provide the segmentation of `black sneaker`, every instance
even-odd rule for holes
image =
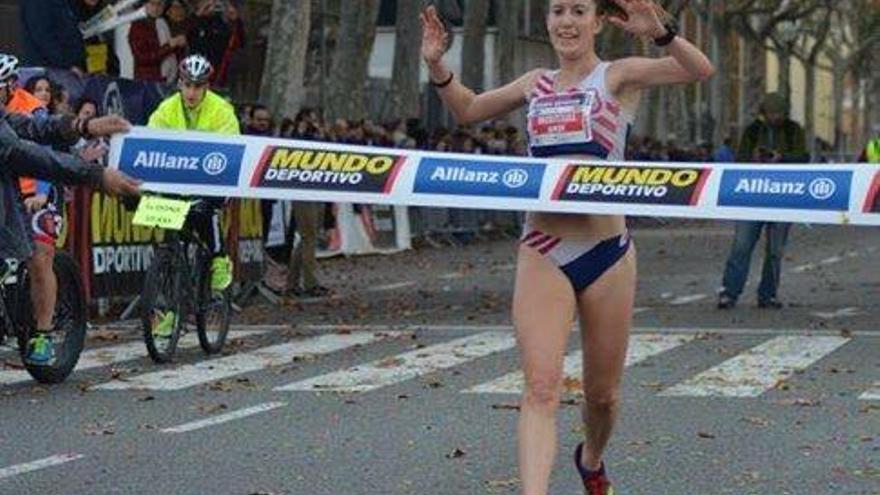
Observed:
[[[328,288],[320,285],[316,285],[316,286],[303,290],[302,294],[307,297],[325,297],[331,295],[331,290]]]
[[[326,297],[331,294],[331,290],[322,286],[318,285],[307,289],[297,288],[289,290],[289,294],[295,297],[300,298],[317,298]]]
[[[766,300],[759,300],[758,304],[758,308],[763,309],[782,309],[784,305],[781,301],[774,297]]]
[[[724,310],[733,309],[736,304],[736,299],[725,293],[721,293],[718,299],[717,308]]]

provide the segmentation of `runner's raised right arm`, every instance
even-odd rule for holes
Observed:
[[[539,69],[531,71],[505,86],[479,94],[463,85],[442,60],[448,41],[448,34],[445,30],[435,8],[431,6],[424,10],[420,15],[423,30],[422,55],[429,68],[429,78],[437,90],[439,95],[458,123],[467,124],[479,122],[505,115],[525,104],[527,95],[536,79],[543,71]]]

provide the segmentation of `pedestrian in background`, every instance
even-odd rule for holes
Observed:
[[[781,267],[791,224],[782,222],[754,221],[737,221],[732,247],[726,263],[718,305],[718,309],[732,309],[736,304],[743,290],[748,276],[753,250],[763,231],[766,240],[764,261],[758,292],[758,308],[781,309],[783,305],[778,296],[781,274]],[[759,117],[747,127],[742,137],[737,157],[740,162],[769,163],[803,163],[809,160],[804,130],[799,124],[790,119],[788,101],[778,93],[770,93],[762,100]]]

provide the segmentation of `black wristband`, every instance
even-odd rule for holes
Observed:
[[[92,136],[88,129],[89,124],[94,117],[81,118],[83,119],[77,118],[75,121],[75,126],[76,130],[84,139],[89,140],[95,136]]]
[[[670,23],[663,26],[666,28],[666,34],[658,38],[655,38],[654,41],[655,45],[659,47],[663,47],[671,44],[678,35],[678,31],[677,27],[673,24]]]
[[[430,83],[432,86],[439,89],[444,88],[451,84],[454,78],[454,72],[450,71],[450,75],[449,76],[445,81],[438,83],[431,80]]]

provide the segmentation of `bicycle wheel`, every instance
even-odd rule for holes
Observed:
[[[37,381],[44,384],[57,384],[63,382],[74,370],[84,346],[87,326],[86,304],[78,266],[69,253],[61,251],[54,255],[53,268],[57,281],[57,294],[52,335],[56,358],[54,363],[48,366],[38,366],[29,364],[24,358],[27,351],[27,342],[35,329],[30,292],[30,281],[25,269],[21,271],[22,276],[19,280],[19,302],[26,305],[28,317],[19,322],[18,335],[20,351],[26,370]]]
[[[196,267],[198,296],[197,294],[196,318],[198,339],[201,347],[206,354],[215,354],[221,351],[225,343],[229,329],[231,314],[231,287],[219,292],[212,291],[210,285],[210,256],[204,248],[199,248]]]
[[[167,363],[173,359],[181,333],[185,316],[182,312],[182,269],[177,249],[158,248],[151,265],[147,272],[141,297],[141,323],[144,341],[151,359],[157,363]]]

